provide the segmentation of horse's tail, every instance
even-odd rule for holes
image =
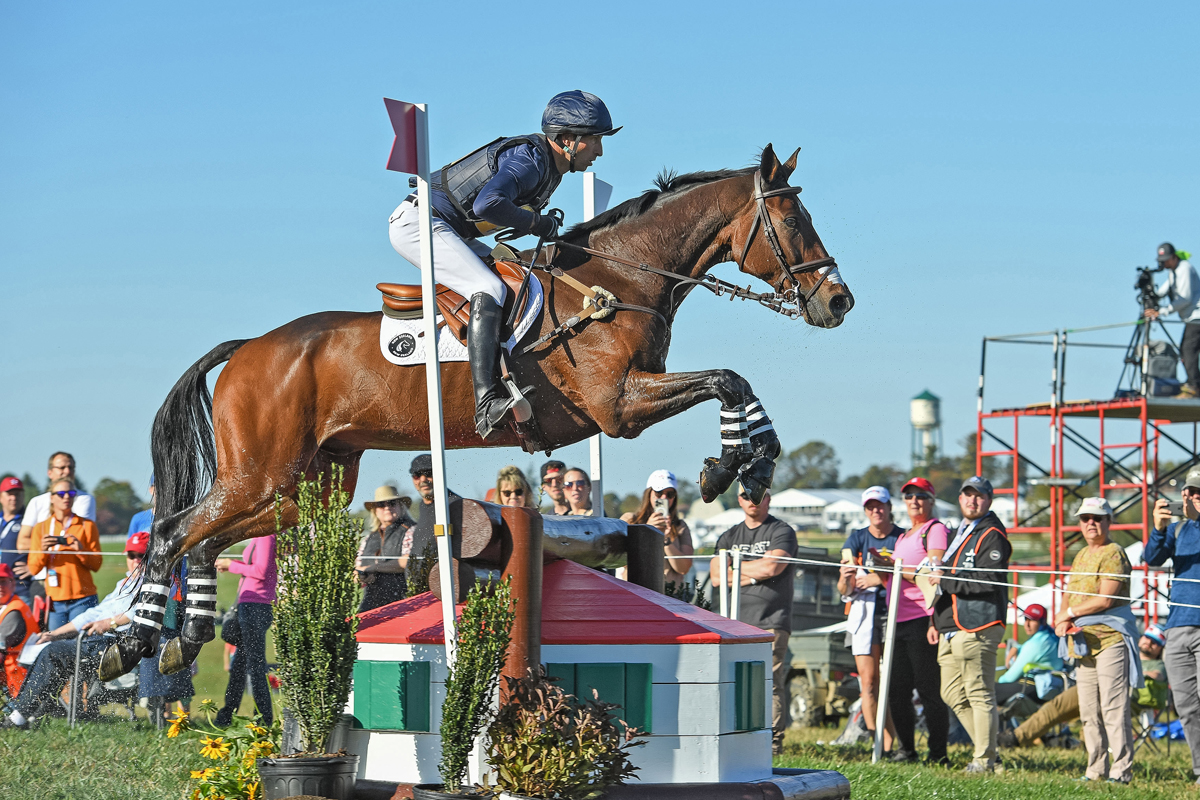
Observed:
[[[189,368],[174,385],[155,417],[152,430],[151,445],[155,487],[155,521],[151,533],[152,540],[161,523],[167,523],[199,502],[215,478],[217,466],[215,444],[211,415],[213,402],[205,380],[209,371],[230,359],[248,340],[233,340],[218,345]]]

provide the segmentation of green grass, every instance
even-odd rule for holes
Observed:
[[[224,642],[220,639],[218,630],[218,637],[205,645],[197,659],[198,672],[193,681],[196,692],[195,701],[210,698],[222,705],[228,677],[223,665]],[[100,599],[104,597],[114,588],[125,572],[125,559],[106,556],[101,570],[93,575]],[[218,573],[217,595],[219,608],[224,609],[232,606],[236,600],[238,576],[228,573]],[[275,661],[273,634],[268,631],[267,657],[269,664]],[[253,703],[248,694],[244,694],[240,712],[249,715],[253,710]],[[116,543],[103,545],[102,549],[107,552],[121,552],[123,545]],[[241,552],[243,545],[239,545],[230,552]]]
[[[817,744],[817,740],[833,740],[841,732],[830,727],[789,730],[785,743],[785,754],[774,762],[780,767],[835,769],[848,777],[855,800],[893,800],[914,798],[921,800],[1068,800],[1072,798],[1116,797],[1143,800],[1167,800],[1198,795],[1194,790],[1189,751],[1183,742],[1172,742],[1170,757],[1165,754],[1165,742],[1158,742],[1160,754],[1143,745],[1135,757],[1133,782],[1130,786],[1076,782],[1083,773],[1087,759],[1082,748],[1067,750],[1040,747],[1001,751],[1005,772],[992,776],[964,775],[961,771],[972,758],[968,747],[950,747],[952,769],[912,764],[871,763],[871,752],[866,745],[846,748]]]

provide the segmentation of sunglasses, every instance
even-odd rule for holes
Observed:
[[[1079,520],[1082,522],[1099,522],[1108,519],[1107,515],[1100,515],[1084,514],[1079,516]]]
[[[501,490],[501,495],[505,497],[516,496],[521,497],[525,495],[524,489],[519,488],[517,489],[505,489]]]
[[[676,491],[673,489],[667,489],[661,492],[657,491],[653,491],[654,496],[661,498],[670,499],[675,499],[677,495]]]
[[[927,493],[906,493],[902,495],[904,500],[933,500],[932,496]]]
[[[743,500],[752,502],[751,497],[745,492],[740,492],[738,495],[739,498]]]
[[[62,498],[75,498],[78,494],[76,490],[62,490],[58,491],[51,492],[51,494],[57,497]]]
[[[412,473],[413,478],[432,478],[432,470],[424,470],[416,472]]]
[[[139,553],[127,552],[125,556],[129,559],[141,561],[145,558],[144,554]]]
[[[579,480],[575,481],[567,482],[563,484],[564,488],[570,489],[581,488],[585,488],[589,485],[587,481]]]

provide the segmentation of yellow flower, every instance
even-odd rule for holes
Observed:
[[[202,740],[202,744],[201,755],[215,760],[223,758],[230,752],[231,747],[230,743],[224,742],[223,736],[215,739],[205,736]]]
[[[247,729],[257,737],[261,737],[266,736],[268,732],[267,729],[254,723],[248,723]]]
[[[184,711],[180,711],[172,721],[167,734],[168,738],[177,738],[181,732],[186,731],[190,729],[189,718],[188,712]]]
[[[215,773],[215,769],[211,768],[207,768],[203,770],[192,770],[190,774],[191,778],[197,780],[207,780]]]
[[[260,797],[259,790],[260,786],[259,782],[253,782],[246,785],[246,794],[247,800],[258,800]]]

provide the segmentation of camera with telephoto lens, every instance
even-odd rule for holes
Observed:
[[[1134,287],[1139,293],[1139,302],[1144,310],[1154,310],[1158,308],[1160,299],[1156,291],[1153,274],[1162,271],[1165,267],[1152,267],[1137,266],[1138,276]]]

